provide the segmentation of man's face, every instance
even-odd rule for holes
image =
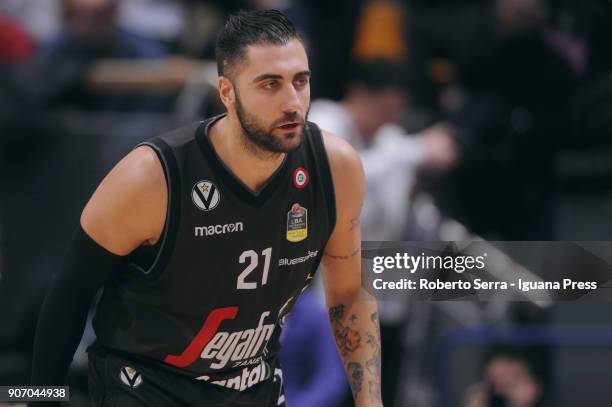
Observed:
[[[373,107],[378,109],[381,125],[390,122],[396,123],[401,121],[402,117],[407,105],[406,95],[400,88],[390,87],[389,88],[383,89],[373,96]]]
[[[253,144],[267,151],[275,153],[288,152],[298,147],[302,139],[310,103],[310,74],[306,52],[301,42],[296,39],[284,45],[255,45],[247,47],[247,54],[242,66],[238,67],[232,82],[235,90],[235,110],[245,135]]]
[[[405,94],[400,88],[390,87],[381,89],[375,90],[369,90],[364,88],[360,91],[357,99],[362,105],[362,111],[369,112],[365,117],[361,117],[362,135],[368,143],[383,125],[390,123],[400,123],[407,104]]]

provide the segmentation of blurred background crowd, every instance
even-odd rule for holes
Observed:
[[[313,76],[310,120],[348,140],[362,155],[368,187],[362,222],[363,240],[515,240],[612,240],[612,2],[605,0],[0,0],[0,385],[28,383],[33,333],[45,289],[63,255],[85,203],[99,181],[118,159],[139,142],[164,131],[223,111],[215,90],[214,39],[227,14],[243,8],[278,8],[288,13],[307,44]],[[603,406],[612,403],[608,372],[612,356],[612,330],[606,304],[582,303],[543,304],[537,303],[412,302],[381,303],[383,358],[383,395],[386,406]],[[289,406],[350,406],[347,387],[318,292],[308,292],[289,319],[282,356]],[[71,379],[74,405],[86,405],[85,355],[77,355]]]

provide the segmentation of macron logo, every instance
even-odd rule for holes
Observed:
[[[216,235],[220,235],[228,233],[241,232],[243,231],[243,222],[234,222],[234,223],[204,226],[199,226],[195,227],[194,232],[196,237],[206,237]]]

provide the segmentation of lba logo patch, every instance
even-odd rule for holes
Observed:
[[[122,382],[126,385],[131,388],[136,388],[142,384],[142,375],[134,369],[130,367],[125,366],[120,369],[120,378]]]
[[[308,227],[307,226],[307,209],[303,207],[298,203],[294,203],[291,208],[287,215],[287,224],[286,237],[288,241],[293,242],[299,242],[307,238]]]
[[[303,189],[304,188],[308,185],[309,181],[309,175],[306,169],[302,168],[303,167],[298,167],[294,172],[293,176],[294,186],[299,189]]]
[[[219,204],[220,198],[220,194],[218,190],[215,185],[211,181],[203,180],[196,183],[192,189],[192,200],[195,205],[200,209],[204,211],[209,211],[215,208]]]

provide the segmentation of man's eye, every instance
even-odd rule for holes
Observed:
[[[273,89],[277,86],[277,82],[275,81],[270,81],[265,83],[261,86],[265,89]]]
[[[296,84],[301,87],[306,86],[309,82],[308,78],[304,78],[296,80]]]

